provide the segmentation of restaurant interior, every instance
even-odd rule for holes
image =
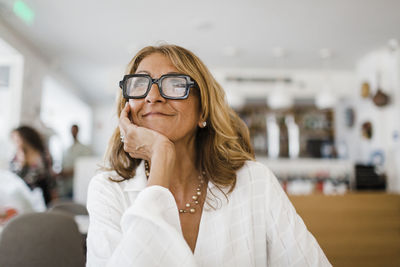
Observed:
[[[59,249],[40,258],[48,263],[28,266],[85,266],[85,241],[89,220],[86,208],[87,190],[91,178],[100,171],[109,140],[118,123],[116,96],[121,90],[118,85],[131,58],[144,46],[166,43],[179,45],[197,53],[226,92],[226,100],[248,127],[256,158],[271,169],[309,230],[313,234],[333,266],[400,266],[400,2],[395,0],[316,1],[312,0],[296,1],[209,1],[122,1],[78,1],[0,0],[0,264],[14,261],[25,267],[24,262],[40,262],[31,248],[48,250],[49,245]],[[43,199],[42,194],[25,184],[15,169],[18,156],[16,132],[23,125],[36,130],[42,138],[48,155],[48,162],[55,185],[48,199]],[[81,151],[68,160],[69,148],[79,141]],[[47,216],[45,220],[36,217],[31,214]],[[67,265],[57,265],[61,260]]]

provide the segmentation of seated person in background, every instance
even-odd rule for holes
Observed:
[[[62,171],[60,174],[61,178],[58,184],[60,197],[72,199],[73,195],[73,184],[74,168],[75,162],[77,158],[91,155],[91,149],[87,146],[82,144],[78,139],[79,127],[75,123],[71,128],[71,134],[73,139],[73,143],[64,154],[62,165]]]
[[[90,219],[87,243],[87,266],[208,266],[331,266],[316,240],[309,232],[287,197],[276,178],[266,166],[255,161],[247,127],[227,104],[223,90],[200,59],[188,50],[175,45],[163,45],[158,47],[144,47],[130,62],[126,75],[120,83],[122,89],[117,108],[120,115],[119,128],[115,129],[110,141],[107,156],[107,171],[94,176],[89,186],[87,203]]]
[[[24,182],[28,185],[30,189],[40,188],[42,192],[46,205],[54,198],[56,197],[55,189],[55,182],[51,164],[51,158],[43,143],[41,136],[36,130],[28,126],[21,126],[12,131],[11,137],[16,147],[16,153],[10,164],[10,170],[22,178]]]
[[[29,212],[38,211],[38,212],[47,210],[45,204],[41,190],[30,190],[23,180],[15,174],[11,172],[3,170],[0,170],[0,212],[10,208],[15,209],[18,214]]]

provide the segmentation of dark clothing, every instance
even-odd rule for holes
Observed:
[[[51,201],[51,192],[55,185],[54,179],[52,174],[51,165],[50,161],[45,157],[47,156],[42,156],[42,160],[41,164],[39,164],[32,166],[27,166],[29,165],[22,166],[17,162],[15,156],[10,164],[10,170],[16,174],[24,180],[24,181],[29,187],[32,190],[38,187],[41,188],[46,205]]]

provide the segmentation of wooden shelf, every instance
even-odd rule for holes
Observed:
[[[285,122],[285,117],[291,114],[294,118],[296,123],[299,127],[300,135],[300,157],[314,157],[319,153],[314,151],[312,146],[319,146],[322,142],[334,144],[334,116],[332,110],[320,110],[313,106],[296,106],[290,109],[274,111],[269,109],[266,104],[260,104],[256,105],[247,105],[238,111],[239,116],[243,119],[249,128],[250,132],[250,136],[256,153],[263,155],[267,155],[267,131],[266,118],[268,114],[274,114],[280,129],[280,157],[288,157],[288,137],[287,128]]]

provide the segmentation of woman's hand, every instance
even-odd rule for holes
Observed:
[[[129,118],[130,109],[130,105],[127,103],[122,111],[120,115],[119,124],[121,135],[123,136],[124,150],[129,153],[132,158],[145,159],[143,160],[151,161],[153,154],[159,149],[164,146],[173,146],[173,144],[168,138],[161,134],[153,130],[144,127],[140,127],[131,122]]]
[[[151,170],[148,185],[160,185],[169,188],[169,182],[175,162],[175,146],[167,137],[153,130],[143,127],[137,126],[129,120],[130,107],[129,103],[127,103],[121,112],[119,122],[120,132],[123,137],[124,149],[132,158],[143,159],[147,161],[151,164]]]

